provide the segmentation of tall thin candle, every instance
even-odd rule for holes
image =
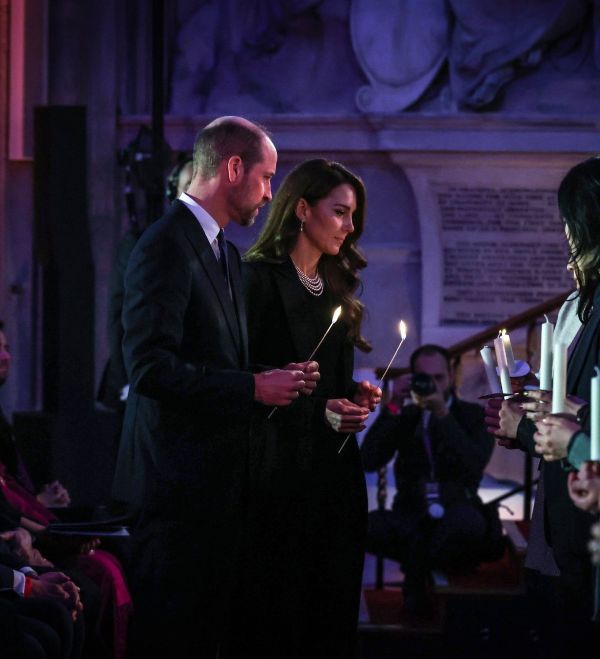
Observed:
[[[407,334],[407,328],[405,322],[401,320],[398,326],[399,332],[401,339],[386,368],[383,373],[377,386],[381,388],[387,374],[399,350],[406,338]],[[352,433],[348,433],[338,451],[338,454],[340,454],[346,444]]]
[[[540,379],[540,389],[548,391],[552,390],[552,366],[553,336],[554,326],[545,315],[546,322],[542,324],[541,329],[540,364],[540,369],[539,373]]]
[[[510,373],[508,367],[504,341],[501,334],[494,340],[494,344],[496,355],[496,359],[500,376],[502,391],[505,394],[512,394],[512,387],[510,379]]]
[[[336,323],[340,316],[342,311],[342,307],[338,306],[334,311],[332,317],[331,323],[314,349],[306,361],[312,360],[316,353],[319,348],[325,339],[332,327]],[[270,419],[273,415],[277,409],[277,407],[274,407],[269,414],[267,418]]]
[[[563,343],[555,343],[553,350],[553,375],[552,398],[552,405],[551,412],[555,414],[564,412],[566,408],[566,383],[567,361],[567,344]]]
[[[497,373],[492,353],[490,346],[484,346],[480,352],[483,360],[485,371],[487,376],[489,389],[491,393],[501,393],[502,389],[500,383]]]
[[[600,370],[597,366],[594,368],[595,374],[591,379],[591,413],[590,417],[591,427],[591,436],[590,459],[594,461],[600,460]]]
[[[507,367],[510,375],[514,372],[515,366],[515,360],[512,348],[511,340],[509,335],[504,328],[501,333],[501,336],[505,351]]]

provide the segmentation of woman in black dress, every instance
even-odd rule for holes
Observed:
[[[363,565],[367,506],[365,483],[357,443],[354,437],[338,452],[347,434],[361,430],[368,415],[380,400],[381,390],[367,382],[353,382],[353,347],[366,351],[371,348],[360,332],[363,305],[353,296],[360,283],[357,271],[367,264],[355,245],[364,228],[365,190],[362,181],[340,164],[317,158],[300,164],[286,177],[273,200],[266,226],[245,257],[244,276],[251,361],[275,366],[306,361],[330,325],[335,308],[342,306],[342,316],[333,326],[314,357],[319,364],[320,380],[314,393],[269,416],[268,410],[257,420],[251,455],[253,562],[256,573],[247,577],[260,586],[261,611],[255,614],[268,622],[257,635],[264,657],[356,657],[356,635]]]

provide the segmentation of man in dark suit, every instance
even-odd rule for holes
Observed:
[[[404,574],[404,602],[407,609],[416,613],[424,611],[428,606],[427,583],[431,569],[474,565],[487,558],[497,548],[488,546],[490,523],[478,494],[479,483],[494,446],[493,438],[486,431],[482,406],[459,400],[454,390],[454,378],[448,351],[439,346],[426,344],[413,353],[410,360],[411,374],[401,377],[395,384],[394,395],[369,430],[361,447],[364,467],[368,471],[374,471],[384,466],[395,456],[394,469],[397,491],[391,510],[369,512],[368,551],[400,561]],[[500,523],[496,517],[497,539],[501,543]],[[412,398],[413,405],[403,405],[406,398]]]
[[[130,256],[125,278],[123,353],[130,386],[116,476],[118,491],[139,509],[139,520],[134,530],[133,583],[136,618],[135,646],[140,656],[158,655],[207,657],[224,656],[232,591],[236,581],[247,501],[248,455],[251,413],[255,403],[283,407],[309,389],[311,377],[300,370],[307,365],[290,365],[288,369],[252,373],[248,363],[246,321],[240,277],[240,257],[235,247],[224,240],[222,230],[231,220],[245,227],[253,222],[261,206],[271,200],[271,179],[275,172],[277,156],[274,145],[264,131],[246,119],[224,116],[203,128],[194,145],[194,174],[187,192],[171,205],[167,213],[144,232]]]

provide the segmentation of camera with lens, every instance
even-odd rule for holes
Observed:
[[[416,373],[412,375],[410,386],[410,390],[419,396],[425,397],[435,393],[436,389],[435,383],[432,377],[425,373]]]

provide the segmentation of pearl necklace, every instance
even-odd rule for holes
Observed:
[[[323,282],[318,272],[316,273],[315,277],[310,277],[307,275],[292,261],[297,273],[299,279],[302,284],[308,292],[315,296],[319,296],[323,293],[324,287]]]

